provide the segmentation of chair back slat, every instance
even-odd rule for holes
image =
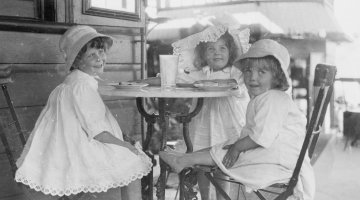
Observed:
[[[289,186],[287,190],[291,190],[292,191],[295,187],[297,183],[302,164],[309,147],[310,141],[312,137],[314,130],[318,130],[321,125],[322,125],[326,111],[327,106],[328,106],[333,89],[332,90],[334,79],[335,81],[336,67],[334,66],[326,65],[322,64],[318,64],[315,69],[315,73],[314,86],[321,86],[319,91],[315,102],[313,111],[306,131],[306,135],[304,140],[303,145],[292,176],[289,182]],[[310,148],[315,148],[316,142]],[[311,149],[311,156],[313,152],[313,149]],[[318,133],[316,137],[320,136]]]
[[[316,134],[314,134],[309,147],[308,150],[308,154],[310,158],[311,159],[313,155],[317,142],[318,139],[320,134],[320,127],[322,126],[325,116],[327,108],[327,106],[322,109],[319,119],[319,122],[315,128]],[[332,95],[333,89],[333,85],[328,87],[329,92],[328,90],[325,100],[324,104],[325,102],[327,105],[330,101]]]

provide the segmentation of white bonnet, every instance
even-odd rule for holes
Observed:
[[[176,42],[172,43],[174,55],[179,55],[179,66],[178,64],[180,70],[192,71],[192,70],[196,69],[193,64],[195,52],[194,51],[197,45],[201,42],[216,42],[227,30],[233,38],[237,47],[239,55],[240,55],[247,51],[250,47],[249,40],[250,34],[250,30],[248,29],[241,30],[236,28],[230,28],[227,26],[220,24],[219,25],[211,26],[200,32],[189,36]]]
[[[269,39],[261,39],[252,44],[249,50],[245,53],[241,55],[240,56],[234,63],[235,66],[238,65],[240,60],[248,58],[259,58],[267,56],[272,56],[276,58],[279,62],[288,82],[290,86],[291,85],[291,81],[289,77],[288,69],[290,62],[290,56],[288,51],[284,46],[273,40]]]
[[[64,58],[65,58],[66,64],[67,69],[70,69],[77,55],[83,46],[89,42],[91,40],[97,37],[102,37],[106,38],[106,41],[108,45],[108,48],[112,48],[111,47],[113,43],[113,39],[109,36],[102,34],[98,33],[95,29],[89,26],[80,25],[76,25],[71,27],[64,33],[60,39],[59,44],[60,51],[63,52]]]

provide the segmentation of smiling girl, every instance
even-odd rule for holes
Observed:
[[[246,124],[241,133],[241,136],[237,139],[213,146],[206,150],[185,154],[175,154],[171,152],[160,152],[161,159],[170,165],[175,171],[179,172],[183,169],[197,164],[210,165],[217,165],[225,174],[242,183],[250,190],[257,190],[280,182],[287,183],[291,177],[305,137],[306,118],[305,117],[290,97],[285,91],[289,88],[290,80],[287,70],[289,66],[290,58],[289,54],[286,48],[273,40],[268,39],[264,39],[256,42],[250,47],[249,51],[242,55],[235,64],[244,73],[244,81],[251,99],[248,105],[246,113]],[[306,157],[304,162],[295,194],[300,199],[312,200],[315,191],[314,176],[309,157]]]
[[[237,35],[230,34],[229,29],[220,25],[211,27],[195,35],[188,37],[199,37],[200,43],[194,48],[195,55],[192,63],[196,69],[185,73],[179,73],[177,79],[177,83],[193,83],[200,80],[205,80],[209,81],[214,80],[227,80],[232,79],[238,87],[235,95],[227,97],[211,98],[204,98],[204,104],[200,112],[194,117],[189,126],[190,137],[192,142],[194,151],[198,151],[229,140],[233,140],[239,137],[242,129],[245,124],[245,117],[246,107],[249,101],[249,97],[243,79],[243,73],[233,65],[234,60],[245,51],[236,39]],[[209,192],[210,183],[202,173],[198,173],[198,179],[202,200],[210,199]],[[226,191],[230,189],[228,183],[219,180],[219,182]],[[212,41],[203,41],[209,38],[216,36]],[[180,39],[174,46],[183,43]],[[222,199],[221,195],[217,195],[217,199]],[[247,43],[249,37],[247,36],[244,43]]]
[[[66,68],[72,70],[64,81],[52,91],[47,102],[40,115],[21,155],[17,162],[18,169],[15,176],[16,181],[27,185],[34,190],[55,196],[69,196],[83,192],[95,193],[106,192],[108,189],[122,187],[122,199],[141,199],[140,179],[151,170],[152,164],[149,158],[138,148],[123,140],[122,132],[116,120],[102,100],[98,92],[98,84],[96,77],[102,74],[106,61],[106,54],[114,42],[111,37],[98,33],[93,28],[86,26],[73,26],[60,38],[60,49],[65,54]]]

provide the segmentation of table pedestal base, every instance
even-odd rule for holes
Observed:
[[[150,141],[154,130],[153,126],[156,121],[159,123],[161,131],[161,142],[160,151],[162,151],[166,148],[167,134],[169,125],[169,121],[170,113],[167,109],[168,99],[166,98],[159,98],[158,101],[159,111],[159,115],[152,114],[148,114],[145,110],[143,106],[142,98],[138,97],[140,98],[136,98],[137,107],[140,113],[145,119],[147,123],[147,131],[146,138],[143,138],[143,148],[144,152],[148,154],[152,158],[154,163],[153,156],[149,150]],[[179,174],[180,183],[180,200],[187,199],[197,199],[196,194],[193,190],[193,186],[196,185],[196,177],[194,174],[195,172],[191,169],[186,169]],[[187,147],[187,153],[192,152],[193,148],[190,138],[189,133],[189,123],[194,116],[201,110],[203,103],[203,98],[199,98],[196,106],[194,110],[187,114],[181,114],[175,117],[179,122],[183,124],[183,135],[185,143]],[[165,200],[165,196],[166,178],[169,171],[166,164],[160,158],[160,175],[158,181],[156,185],[156,195],[159,200]],[[153,189],[153,174],[151,170],[151,173],[142,180],[142,192],[144,199],[148,199],[152,200],[153,196],[152,187]]]

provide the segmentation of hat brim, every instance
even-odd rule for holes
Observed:
[[[108,50],[112,47],[113,43],[113,38],[107,35],[102,34],[94,32],[92,33],[91,33],[82,38],[75,43],[69,53],[68,58],[66,61],[66,65],[67,69],[70,69],[74,62],[76,57],[80,51],[83,47],[85,45],[90,41],[95,38],[101,37],[106,39],[105,41],[107,44],[107,48]]]
[[[247,52],[239,56],[237,60],[234,62],[234,66],[240,68],[240,61],[247,58],[261,58],[267,56],[272,56],[279,61],[281,69],[282,69],[284,73],[289,84],[290,86],[291,82],[291,81],[287,70],[289,66],[290,60],[290,56],[286,48],[275,41],[268,39],[263,39],[254,43]]]

